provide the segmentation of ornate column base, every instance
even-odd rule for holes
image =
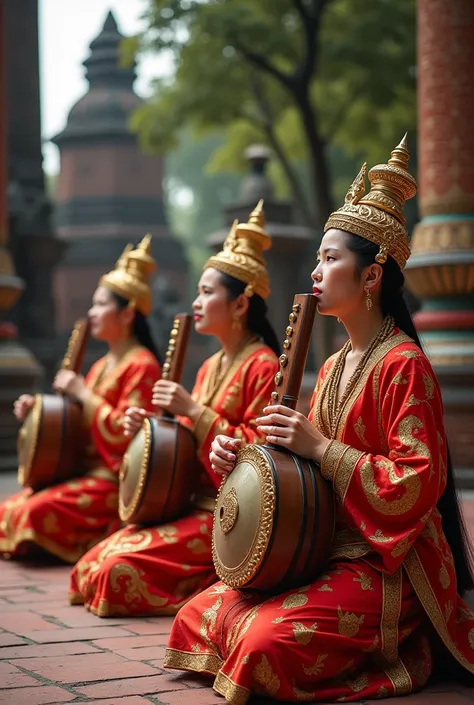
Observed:
[[[43,371],[32,354],[16,340],[17,329],[13,324],[4,321],[5,313],[15,303],[23,288],[23,281],[15,276],[10,256],[5,247],[0,244],[0,472],[4,471],[15,470],[17,466],[17,459],[16,442],[19,425],[12,413],[13,403],[21,393],[33,393],[38,390]]]
[[[427,216],[415,228],[413,239],[413,253],[406,267],[406,277],[409,288],[422,302],[421,308],[413,318],[421,339],[440,381],[445,409],[445,422],[453,463],[459,483],[464,488],[474,488],[474,403],[474,216],[468,215]]]

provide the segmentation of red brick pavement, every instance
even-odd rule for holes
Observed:
[[[224,704],[224,700],[214,693],[205,679],[166,672],[162,667],[164,650],[172,622],[172,618],[138,619],[114,619],[100,620],[80,607],[68,607],[66,599],[69,567],[22,564],[14,561],[0,561],[0,705],[39,705],[58,704],[85,705],[91,703],[103,705],[204,705]],[[419,694],[397,699],[396,705],[474,705],[474,690],[450,684],[433,687]],[[474,530],[474,501],[465,502],[466,517]],[[251,705],[269,705],[274,701],[254,699]]]

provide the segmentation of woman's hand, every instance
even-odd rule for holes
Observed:
[[[156,382],[153,388],[153,394],[152,403],[163,410],[167,411],[174,415],[181,415],[190,418],[192,422],[196,421],[202,412],[203,407],[195,402],[187,391],[180,384],[162,379]]]
[[[320,462],[325,451],[330,442],[303,414],[282,405],[272,405],[264,409],[265,416],[256,419],[259,431],[265,435],[268,443],[283,447],[302,457]]]
[[[14,402],[13,409],[15,417],[18,421],[23,422],[29,412],[32,408],[34,404],[34,396],[27,394],[23,394]]]
[[[209,457],[212,469],[218,474],[227,474],[231,472],[235,465],[237,450],[241,447],[242,441],[225,435],[217,435],[211,445],[211,450]]]
[[[141,427],[144,419],[148,417],[151,414],[144,409],[136,407],[129,407],[125,412],[122,424],[125,436],[132,439],[137,434]]]
[[[53,387],[56,391],[66,395],[71,398],[81,402],[84,400],[89,391],[85,384],[84,378],[81,376],[70,370],[59,370],[54,380]]]

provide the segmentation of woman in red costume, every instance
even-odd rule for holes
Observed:
[[[85,379],[69,370],[59,370],[54,382],[55,390],[79,402],[82,406],[88,441],[83,458],[78,458],[80,477],[37,492],[27,488],[0,504],[0,555],[21,557],[45,552],[73,564],[92,546],[120,526],[118,514],[118,468],[129,441],[124,432],[123,421],[126,409],[133,404],[139,404],[150,410],[153,384],[162,374],[146,317],[151,309],[151,292],[147,278],[156,265],[150,253],[150,237],[148,236],[133,250],[127,247],[113,271],[103,276],[94,295],[89,315],[92,337],[108,344],[109,352],[94,364]],[[14,412],[18,420],[23,421],[33,405],[33,396],[23,395],[15,402]]]
[[[278,341],[266,317],[266,300],[270,292],[268,276],[262,254],[270,245],[270,238],[263,229],[263,214],[260,203],[246,224],[234,225],[222,251],[207,261],[198,286],[198,294],[193,306],[196,332],[216,336],[222,349],[200,367],[191,396],[180,384],[162,380],[155,385],[153,401],[157,406],[178,416],[194,433],[203,470],[193,512],[169,524],[147,528],[128,526],[97,545],[79,561],[72,573],[70,599],[72,604],[83,604],[98,616],[174,614],[191,597],[215,581],[211,552],[213,510],[220,479],[211,469],[209,461],[211,442],[219,432],[246,442],[255,442],[262,438],[255,421],[269,400],[278,363]],[[132,436],[140,427],[144,412],[134,407],[127,412],[127,429]]]
[[[344,206],[329,217],[312,280],[320,314],[338,316],[347,329],[350,341],[321,368],[308,417],[282,406],[268,406],[257,424],[268,440],[320,464],[322,474],[333,486],[337,510],[336,533],[331,557],[325,571],[313,583],[270,597],[247,590],[233,590],[219,582],[188,603],[175,619],[165,659],[166,667],[207,673],[214,677],[214,689],[235,705],[243,705],[254,692],[285,701],[354,701],[403,695],[424,687],[432,672],[435,651],[441,650],[445,664],[450,653],[465,669],[474,672],[474,616],[460,597],[474,585],[447,446],[440,389],[432,368],[423,351],[402,294],[403,268],[410,254],[403,210],[404,201],[416,194],[416,182],[407,170],[409,156],[404,138],[387,163],[370,170],[371,192],[365,195],[365,164],[348,192]],[[231,472],[240,441],[220,435],[213,441],[210,459],[216,473]]]

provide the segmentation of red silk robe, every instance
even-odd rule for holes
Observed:
[[[409,338],[396,329],[370,356],[359,380],[352,384],[330,417],[328,381],[335,372],[336,354],[321,369],[309,416],[331,442],[321,462],[321,473],[333,485],[337,510],[336,532],[332,555],[325,573],[310,585],[268,598],[248,591],[233,590],[219,582],[189,602],[175,618],[164,663],[170,668],[203,672],[215,676],[214,689],[234,705],[244,705],[252,693],[262,693],[283,701],[354,701],[407,694],[423,687],[432,672],[433,660],[431,637],[433,626],[450,652],[466,668],[474,673],[474,615],[457,594],[453,557],[443,532],[437,502],[446,484],[446,445],[441,394],[429,361]]]
[[[0,505],[0,554],[25,555],[38,547],[67,562],[74,563],[95,543],[116,530],[120,525],[118,514],[118,472],[122,456],[129,442],[123,434],[121,423],[124,412],[130,405],[138,405],[151,410],[152,386],[161,374],[159,363],[148,350],[140,346],[130,350],[110,372],[104,373],[107,357],[102,358],[93,365],[86,377],[86,384],[94,393],[84,406],[84,420],[90,441],[81,462],[84,475],[35,493],[30,489],[24,489]]]
[[[216,578],[212,562],[211,541],[214,501],[222,478],[211,470],[209,459],[210,444],[218,433],[224,433],[247,442],[259,441],[255,420],[269,401],[278,364],[275,354],[259,341],[249,345],[239,354],[222,379],[218,379],[218,353],[206,361],[198,373],[192,395],[195,400],[205,406],[203,413],[193,429],[198,445],[198,455],[203,467],[203,472],[194,511],[170,524],[147,528],[131,525],[119,531],[90,550],[76,565],[71,576],[70,598],[71,604],[83,604],[91,611],[99,616],[173,614],[191,597],[210,585]],[[183,423],[190,424],[189,419],[181,419]]]

